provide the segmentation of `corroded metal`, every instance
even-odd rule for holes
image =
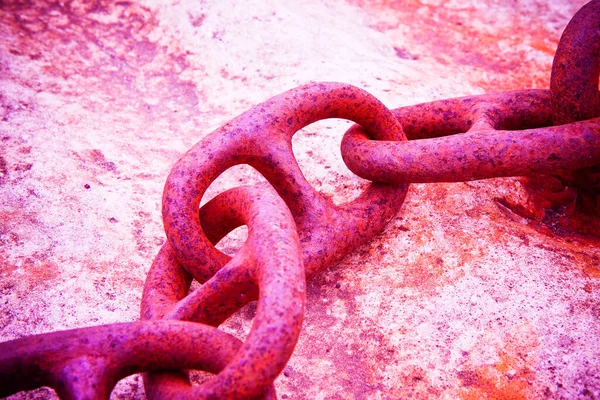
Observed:
[[[353,127],[347,132],[342,143],[342,157],[352,171],[363,178],[378,182],[456,182],[497,177],[524,176],[524,185],[531,193],[532,198],[527,202],[535,205],[535,212],[525,211],[524,217],[550,220],[554,230],[560,225],[562,229],[588,234],[599,234],[597,221],[591,222],[590,218],[600,218],[600,97],[598,89],[600,70],[600,1],[594,0],[587,4],[574,16],[563,33],[553,63],[550,90],[533,90],[499,93],[444,100],[396,109],[393,114],[399,119],[408,138],[408,142],[374,141]],[[514,211],[520,214],[526,209],[515,204]]]
[[[550,84],[553,114],[553,124],[558,125],[567,124],[590,119],[600,117],[600,95],[598,90],[600,73],[600,1],[594,0],[587,4],[578,11],[568,24],[563,33],[553,61]],[[583,225],[590,225],[589,217],[600,217],[600,161],[583,168],[573,168],[560,175],[558,179],[567,187],[573,187],[576,191],[576,206],[569,212],[571,219],[584,219]],[[584,231],[591,231],[585,227]]]
[[[338,206],[312,188],[301,173],[291,149],[291,136],[304,126],[323,118],[347,118],[359,123],[374,137],[390,140],[405,140],[401,126],[389,110],[371,95],[350,85],[335,83],[318,83],[291,90],[261,104],[220,128],[195,146],[175,165],[167,180],[163,200],[163,214],[168,241],[158,254],[148,275],[142,302],[142,320],[161,320],[155,334],[168,330],[160,344],[154,344],[155,336],[143,334],[154,322],[95,327],[37,336],[0,344],[0,351],[6,349],[1,376],[7,378],[24,369],[23,378],[0,384],[1,393],[8,394],[45,385],[53,387],[65,398],[106,398],[119,379],[134,372],[173,369],[179,364],[159,362],[168,352],[176,361],[190,352],[189,336],[206,335],[205,343],[191,341],[200,353],[179,367],[204,369],[217,375],[199,386],[192,387],[184,374],[179,372],[146,374],[145,381],[149,398],[275,398],[272,383],[289,359],[300,332],[305,298],[305,276],[310,277],[342,258],[353,249],[375,236],[398,211],[404,199],[408,185],[372,184],[354,202]],[[269,182],[249,187],[238,187],[219,195],[198,210],[204,191],[226,168],[245,162],[262,173]],[[231,346],[229,335],[221,340],[214,328],[251,300],[258,300],[257,313],[250,333],[236,353],[218,351],[223,346]],[[240,225],[248,225],[248,240],[232,259],[213,247],[221,238]],[[118,357],[140,334],[151,342],[141,346],[156,357],[135,362],[128,357]],[[195,278],[204,285],[188,294],[191,281]],[[218,361],[196,360],[203,354],[212,354]],[[98,350],[107,346],[117,350],[104,353]]]
[[[2,343],[0,355],[0,396],[4,397],[22,390],[28,390],[43,386],[53,387],[62,399],[108,399],[111,391],[118,380],[134,373],[148,370],[186,368],[203,370],[218,373],[236,356],[242,344],[239,340],[228,334],[210,326],[180,321],[144,321],[100,326],[42,334]]]
[[[373,96],[353,86],[339,83],[316,83],[293,89],[258,105],[213,132],[187,152],[171,170],[163,195],[163,220],[168,240],[156,257],[148,275],[142,299],[141,322],[107,325],[33,336],[0,344],[0,396],[45,385],[55,388],[61,397],[72,399],[106,399],[119,378],[138,372],[148,372],[144,377],[148,398],[209,399],[276,398],[273,383],[293,352],[302,324],[305,300],[305,280],[342,259],[350,251],[373,238],[400,209],[410,182],[461,181],[501,176],[534,175],[551,171],[570,171],[600,165],[600,124],[598,98],[600,0],[595,0],[573,19],[595,32],[588,37],[568,28],[563,40],[569,50],[558,55],[551,91],[531,90],[445,100],[390,111]],[[304,126],[324,118],[345,118],[358,123],[343,136],[342,157],[354,173],[374,181],[360,197],[339,207],[313,189],[303,176],[292,152],[291,137]],[[228,190],[200,207],[205,191],[219,175],[236,164],[248,164],[260,172],[267,182]],[[216,328],[246,303],[258,299],[257,313],[248,336],[243,343]],[[248,226],[248,239],[233,258],[214,248],[215,243],[241,224]],[[581,67],[582,79],[576,78],[572,86],[586,87],[586,107],[580,107],[576,89],[569,91],[568,70]],[[216,375],[198,386],[192,386],[183,369],[203,369]],[[189,292],[194,279],[202,284],[197,290]]]
[[[553,116],[549,90],[528,90],[444,100],[396,109],[394,113],[401,122],[409,141],[401,142],[371,140],[356,128],[351,128],[346,134],[342,143],[342,154],[345,162],[352,171],[363,178],[378,182],[451,182],[510,176],[531,176],[551,171],[574,170],[600,164],[600,118],[561,126],[551,126]]]
[[[562,35],[554,57],[551,74],[550,89],[552,96],[553,119],[554,125],[559,125],[600,117],[600,97],[598,92],[600,71],[600,1],[595,0],[590,2],[581,8],[570,21]]]
[[[397,141],[405,139],[401,126],[388,109],[370,94],[353,86],[339,83],[317,83],[290,90],[254,107],[209,135],[185,154],[173,168],[166,182],[163,198],[163,220],[167,237],[182,264],[195,279],[203,282],[226,261],[226,257],[211,246],[201,227],[197,214],[201,198],[208,185],[228,168],[237,164],[246,163],[258,170],[273,186],[289,207],[296,222],[303,247],[303,258],[308,278],[337,261],[359,244],[364,242],[380,231],[399,209],[407,189],[407,185],[371,185],[355,201],[338,207],[312,188],[304,177],[293,155],[291,140],[294,133],[312,123],[325,118],[345,118],[358,123],[376,139]]]
[[[149,374],[145,380],[149,397],[209,398],[218,393],[218,398],[253,398],[261,394],[283,368],[296,342],[297,334],[281,339],[282,350],[277,348],[277,334],[286,332],[293,327],[289,312],[282,310],[291,300],[283,298],[267,303],[263,297],[274,290],[260,284],[251,267],[259,259],[266,263],[274,256],[273,235],[269,228],[273,221],[268,199],[275,203],[277,198],[269,184],[233,189],[218,196],[198,210],[201,199],[209,184],[231,166],[245,162],[262,173],[289,207],[294,219],[277,225],[278,230],[298,229],[302,246],[302,258],[307,277],[311,277],[321,270],[338,261],[354,248],[376,235],[397,212],[406,194],[407,185],[372,185],[355,201],[339,207],[312,188],[302,174],[293,154],[291,136],[304,126],[323,118],[347,118],[359,123],[373,135],[383,139],[404,139],[402,129],[390,111],[368,93],[349,85],[334,83],[322,83],[304,86],[279,95],[253,108],[212,133],[186,153],[173,168],[167,180],[163,197],[163,218],[168,241],[159,254],[148,276],[142,303],[142,317],[190,320],[217,326],[247,302],[259,299],[258,312],[252,329],[236,361],[214,379],[197,388],[181,387],[182,376],[173,374]],[[212,245],[241,224],[249,225],[248,240],[232,260]],[[180,300],[188,291],[191,276],[204,284],[199,289]],[[264,226],[255,226],[249,220],[251,214],[265,217]],[[303,284],[304,280],[297,277],[284,280],[281,284]],[[242,381],[256,385],[250,389],[237,387],[232,383]],[[272,325],[264,324],[268,314]],[[275,243],[287,240],[281,236]]]
[[[233,228],[241,224],[247,225],[249,230],[247,241],[240,251],[203,285],[186,297],[180,297],[187,292],[190,280],[177,261],[171,244],[167,243],[160,251],[149,273],[142,302],[142,318],[191,319],[200,322],[217,325],[246,302],[258,298],[257,313],[251,330],[244,344],[235,356],[216,377],[197,387],[182,386],[180,376],[174,376],[170,379],[168,374],[146,376],[149,398],[232,398],[257,398],[265,392],[286,364],[296,343],[302,323],[305,298],[305,282],[300,245],[293,219],[284,203],[269,187],[238,187],[213,200],[205,209],[220,216],[228,216],[218,220],[225,222],[225,228]],[[199,253],[214,251],[212,243],[198,249]]]

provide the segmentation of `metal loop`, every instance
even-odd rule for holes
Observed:
[[[311,187],[302,174],[293,154],[291,140],[293,134],[306,125],[325,118],[344,118],[360,123],[375,139],[402,140],[404,135],[398,122],[384,105],[364,91],[350,85],[335,83],[321,83],[307,85],[281,94],[253,108],[206,137],[185,154],[173,168],[166,182],[163,198],[163,218],[166,234],[180,262],[195,279],[204,282],[218,270],[228,258],[213,248],[201,228],[198,212],[199,203],[209,184],[224,171],[233,165],[247,163],[259,171],[273,186],[289,207],[295,219],[303,246],[306,275],[310,277],[340,259],[352,249],[368,240],[382,229],[399,209],[406,193],[407,186],[372,185],[358,198],[352,202],[338,207]],[[335,226],[346,235],[341,239],[331,226]]]
[[[583,6],[569,22],[562,35],[553,61],[550,86],[554,116],[554,124],[558,125],[600,117],[600,96],[598,91],[600,72],[600,0],[594,0]]]
[[[0,398],[25,390],[30,390],[43,386],[53,387],[62,399],[107,399],[118,380],[134,373],[159,369],[177,369],[181,368],[200,369],[215,373],[221,371],[236,355],[242,344],[238,339],[213,327],[190,322],[176,321],[146,321],[141,322],[106,325],[37,335],[6,342],[0,344]]]
[[[555,124],[564,124],[600,117],[600,94],[598,90],[600,75],[600,0],[593,0],[581,8],[570,21],[562,35],[553,61],[550,86]],[[562,185],[576,189],[575,199],[576,203],[574,210],[586,219],[593,215],[600,216],[600,161],[583,168],[556,174]],[[532,187],[540,186],[540,182],[532,181]],[[583,225],[596,225],[587,221]]]
[[[305,298],[305,281],[300,244],[293,219],[285,204],[267,184],[253,187],[237,187],[217,197],[204,207],[216,214],[215,220],[228,219],[219,217],[229,213],[230,228],[242,223],[249,227],[248,239],[238,253],[210,279],[196,291],[183,298],[179,297],[190,288],[187,275],[177,262],[170,243],[165,244],[148,275],[142,302],[142,318],[168,318],[191,319],[199,322],[217,325],[247,302],[259,296],[257,311],[250,333],[240,350],[217,376],[197,387],[182,387],[174,377],[149,377],[146,381],[150,398],[163,398],[167,393],[169,398],[220,399],[256,398],[265,392],[286,364],[295,346],[302,323]],[[166,278],[170,284],[164,285]],[[152,382],[162,382],[158,386]],[[201,254],[204,249],[197,249]]]
[[[163,219],[168,240],[155,259],[147,278],[142,301],[142,322],[100,326],[33,336],[0,344],[0,397],[42,386],[53,386],[61,397],[72,399],[107,399],[119,378],[141,371],[172,370],[144,375],[148,398],[208,399],[277,398],[272,384],[292,354],[301,329],[305,299],[305,277],[311,277],[378,233],[402,206],[409,182],[458,181],[581,169],[600,165],[600,100],[598,92],[600,69],[600,0],[594,0],[580,10],[565,30],[553,65],[551,91],[530,90],[443,100],[390,111],[371,95],[355,87],[338,83],[312,84],[285,92],[255,107],[208,135],[177,162],[167,180],[163,197]],[[345,118],[358,122],[343,136],[342,157],[352,172],[375,182],[355,201],[338,207],[313,189],[302,174],[292,152],[291,137],[302,127],[324,118]],[[200,201],[209,185],[229,167],[244,163],[255,167],[270,183],[228,190],[199,209]],[[215,328],[246,303],[257,298],[258,308],[251,330],[244,343]],[[213,246],[238,225],[249,226],[248,240],[232,259]],[[194,388],[182,369],[203,369],[217,375]],[[198,290],[188,293],[193,278],[203,283]]]
[[[352,128],[346,133],[342,142],[342,156],[349,169],[363,178],[379,182],[403,183],[408,182],[452,182],[510,176],[526,176],[560,170],[570,170],[588,167],[600,163],[600,119],[562,126],[542,127],[551,123],[550,95],[548,91],[530,90],[445,100],[397,109],[393,112],[402,122],[410,139],[423,139],[404,142],[374,141]]]

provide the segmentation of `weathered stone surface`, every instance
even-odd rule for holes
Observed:
[[[524,0],[517,3],[425,0],[405,2],[329,1],[261,2],[144,1],[105,3],[2,2],[0,12],[0,339],[97,324],[137,320],[144,277],[164,239],[160,211],[162,187],[172,165],[196,141],[249,107],[283,91],[310,81],[342,81],[367,89],[391,108],[432,100],[502,90],[548,87],[552,57],[564,25],[584,2]],[[598,240],[554,233],[551,228],[515,215],[503,205],[528,198],[518,177],[465,183],[412,185],[402,211],[381,236],[308,283],[307,311],[303,331],[291,361],[276,382],[279,398],[308,399],[479,398],[600,398],[600,276]],[[294,137],[294,149],[309,182],[339,203],[351,200],[366,183],[345,168],[337,147],[349,122],[334,120],[312,125]],[[208,189],[211,196],[236,185],[261,179],[251,168],[232,168]],[[223,328],[243,339],[255,310],[252,304],[231,318]],[[134,376],[120,382],[112,398],[145,398],[140,377]],[[231,254],[244,238],[242,228],[218,246]],[[12,398],[53,398],[53,392],[42,389]]]

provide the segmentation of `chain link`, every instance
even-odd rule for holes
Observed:
[[[410,182],[462,181],[507,176],[531,176],[536,179],[550,171],[585,192],[598,196],[598,180],[593,178],[600,163],[600,99],[597,92],[600,63],[600,0],[594,0],[581,9],[566,28],[554,60],[550,90],[527,90],[445,100],[391,110],[362,89],[339,83],[316,83],[293,89],[258,105],[212,133],[187,152],[174,166],[164,187],[163,218],[167,241],[154,260],[145,284],[141,308],[141,321],[77,329],[28,337],[0,344],[0,397],[46,385],[54,388],[62,399],[107,399],[118,379],[142,371],[148,398],[211,399],[276,398],[273,382],[289,360],[300,333],[305,305],[305,280],[336,263],[355,248],[373,239],[400,210]],[[345,133],[341,146],[344,162],[356,174],[373,182],[359,198],[338,207],[311,187],[302,174],[292,152],[291,138],[301,128],[324,118],[344,118],[358,123]],[[230,189],[199,208],[205,190],[223,172],[237,164],[251,164],[268,182]],[[245,343],[216,328],[245,304],[258,299],[257,313]],[[233,258],[214,248],[215,243],[241,224],[248,226],[248,239]],[[217,375],[199,386],[192,387],[184,369],[201,369]],[[194,278],[202,284],[197,290],[189,292]]]

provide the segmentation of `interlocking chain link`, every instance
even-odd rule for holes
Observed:
[[[600,96],[598,91],[600,71],[600,14],[598,2],[594,1],[585,5],[573,18],[567,26],[562,36],[554,58],[550,84],[553,115],[553,121],[555,125],[566,124],[591,119],[600,116]],[[576,187],[579,193],[578,205],[586,212],[598,215],[600,211],[600,163],[596,163],[590,168],[572,170],[562,176],[563,181],[568,185]]]
[[[142,301],[142,317],[183,319],[217,326],[247,302],[258,299],[258,308],[252,329],[238,357],[211,381],[192,389],[182,386],[180,375],[151,374],[145,378],[150,398],[253,398],[261,394],[283,369],[296,343],[301,323],[301,315],[281,308],[288,303],[304,304],[304,276],[278,276],[279,287],[266,286],[259,276],[270,275],[264,265],[270,262],[280,264],[286,260],[272,260],[276,253],[293,255],[285,235],[275,236],[269,229],[269,224],[281,230],[298,232],[303,254],[292,258],[287,262],[303,263],[307,278],[337,262],[353,249],[376,235],[398,211],[406,194],[407,185],[372,185],[356,200],[343,206],[337,206],[312,188],[302,174],[293,154],[291,142],[292,135],[305,126],[324,118],[344,118],[353,120],[377,138],[392,140],[405,139],[398,121],[384,105],[363,90],[344,84],[328,83],[307,85],[279,95],[257,106],[215,131],[195,146],[177,162],[167,180],[163,197],[163,218],[168,241],[159,254],[148,276]],[[272,203],[265,201],[264,194],[272,191],[269,185],[233,189],[218,196],[198,211],[200,201],[206,189],[226,169],[240,163],[249,164],[263,174],[281,198],[271,193]],[[249,227],[248,239],[240,251],[231,259],[212,245],[242,223]],[[278,222],[271,217],[276,211],[274,199],[285,200],[294,218]],[[278,293],[289,285],[296,285],[295,297],[271,299],[271,294]],[[188,275],[205,284],[187,296],[189,282]],[[252,214],[265,218],[263,226],[250,219]],[[165,282],[174,282],[173,286],[165,286]]]
[[[361,89],[341,83],[316,83],[293,89],[258,105],[213,132],[187,152],[174,166],[166,182],[163,198],[163,217],[167,240],[150,269],[144,289],[140,322],[108,325],[37,335],[0,344],[0,397],[42,386],[52,386],[63,399],[107,399],[118,379],[139,372],[148,372],[144,377],[148,398],[210,399],[277,398],[272,384],[291,356],[302,326],[305,300],[305,280],[336,263],[355,248],[371,240],[401,208],[410,182],[461,181],[506,176],[535,176],[551,172],[561,176],[577,176],[571,183],[597,195],[598,181],[588,182],[600,165],[600,103],[597,80],[600,73],[600,0],[594,0],[579,11],[564,32],[554,62],[550,90],[529,90],[443,100],[389,111],[381,102]],[[343,136],[342,156],[351,171],[373,182],[355,201],[338,207],[311,187],[302,174],[292,152],[291,138],[301,128],[324,118],[345,118],[357,123]],[[205,189],[224,171],[237,164],[251,164],[268,182],[230,189],[199,208]],[[216,328],[245,304],[258,299],[257,313],[250,332],[244,343]],[[233,258],[214,248],[215,243],[241,224],[248,226],[248,239]],[[193,388],[183,369],[200,369],[216,374],[213,378]],[[197,290],[189,292],[194,278],[202,284]]]
[[[455,182],[496,177],[519,176],[528,176],[552,171],[575,170],[600,164],[600,118],[566,125],[551,126],[553,116],[550,92],[546,90],[528,90],[444,100],[397,109],[393,111],[401,122],[409,139],[427,139],[402,142],[380,141],[371,140],[357,129],[351,129],[345,134],[342,144],[342,155],[345,162],[352,171],[363,178],[379,182]]]

